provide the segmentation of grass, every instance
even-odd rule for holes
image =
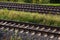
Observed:
[[[60,6],[60,4],[40,4],[42,5],[53,6]]]
[[[60,15],[56,15],[48,14],[44,14],[34,13],[26,12],[16,11],[4,9],[0,9],[0,19],[4,19],[11,20],[18,21],[22,22],[20,21],[26,22],[37,23],[47,25],[60,26]]]
[[[54,3],[56,4],[49,3],[51,4],[40,4],[38,5],[42,5],[53,6],[60,6],[60,4]],[[19,2],[14,2],[15,3],[21,3],[19,4],[23,3],[21,4],[26,4],[25,2],[21,1],[17,1]],[[14,1],[0,1],[1,2],[12,2]],[[37,3],[32,3],[32,4],[36,4]],[[29,4],[31,3],[27,3],[28,4]]]

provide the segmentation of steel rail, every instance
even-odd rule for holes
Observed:
[[[12,30],[11,32],[14,30],[14,31],[17,31],[17,35],[19,33],[21,35],[22,34],[22,35],[25,35],[27,37],[28,34],[31,36],[31,38],[37,38],[37,35],[39,38],[42,39],[41,37],[43,37],[44,40],[47,40],[48,39],[48,40],[60,40],[60,33],[56,33],[57,31],[55,29],[60,29],[60,27],[53,27],[53,26],[39,25],[39,24],[34,24],[34,23],[24,23],[24,22],[9,21],[9,20],[8,21],[7,20],[0,20],[0,32],[1,30],[7,30],[8,31],[8,30]],[[50,28],[45,31],[43,31],[44,30],[44,28]],[[54,29],[54,30],[51,31],[51,28]],[[40,27],[40,30],[37,29]],[[7,28],[9,29],[7,30]],[[50,30],[50,32],[48,30]],[[34,26],[34,27],[31,27]],[[35,39],[38,40],[38,39]],[[30,25],[28,26],[28,25]],[[12,30],[12,29],[14,29]],[[38,26],[38,27],[37,26]],[[28,28],[27,27],[28,27]],[[35,29],[34,29],[35,28]],[[53,31],[53,32],[52,32]],[[45,38],[45,39],[44,38]]]
[[[32,12],[44,13],[48,14],[46,13],[58,14],[60,13],[60,6],[52,6],[42,5],[30,4],[23,4],[15,3],[11,3],[5,2],[7,3],[0,2],[0,8],[6,8],[10,10],[13,9],[21,11],[25,11]]]

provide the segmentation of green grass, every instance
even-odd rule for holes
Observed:
[[[60,4],[40,4],[43,5],[54,6],[60,6]]]
[[[60,6],[60,4],[42,4],[44,3],[38,5],[42,5],[53,6]],[[19,1],[18,2],[14,2],[15,3],[19,3],[22,4],[20,3],[24,4],[27,2]],[[1,2],[12,2],[14,1],[0,1]],[[35,4],[37,3],[33,3],[31,4]],[[29,4],[31,3],[26,3]]]
[[[44,14],[34,13],[26,12],[16,11],[4,9],[5,10],[1,9],[0,10],[0,19],[5,19],[9,20],[20,21],[21,23],[21,21],[25,22],[29,22],[42,24],[48,25],[59,26],[60,26],[60,15],[56,15],[48,14]]]

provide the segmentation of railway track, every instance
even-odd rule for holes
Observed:
[[[59,14],[60,12],[60,6],[52,6],[42,5],[30,4],[23,4],[15,3],[11,3],[5,2],[7,3],[0,2],[0,8],[6,8],[10,10],[12,9],[16,10],[21,11],[34,12],[42,13],[46,13],[46,14],[48,13],[57,14],[55,13]]]
[[[60,27],[56,27],[43,25],[31,23],[18,22],[14,21],[11,21],[7,20],[9,21],[5,20],[0,20],[0,31],[4,30],[7,31],[6,34],[8,32],[11,37],[13,32],[15,34],[17,34],[14,36],[18,37],[15,39],[18,39],[19,36],[22,38],[22,40],[26,40],[30,39],[28,40],[60,40]],[[16,35],[20,35],[18,36]],[[27,38],[28,38],[28,39],[27,39]]]

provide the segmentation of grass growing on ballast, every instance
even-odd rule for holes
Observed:
[[[60,15],[56,15],[48,14],[44,14],[34,13],[26,12],[16,11],[4,9],[0,9],[0,19],[3,19],[12,20],[18,21],[22,22],[20,21],[29,22],[36,23],[48,25],[59,26],[60,26]]]
[[[12,0],[9,1],[5,0],[0,0],[0,2],[10,3],[14,3],[25,4],[32,4],[41,5],[52,6],[60,6],[60,4],[58,3],[46,3],[48,4],[42,3],[38,3],[40,4],[34,3],[27,3],[23,1],[25,0],[14,0],[16,1]]]

